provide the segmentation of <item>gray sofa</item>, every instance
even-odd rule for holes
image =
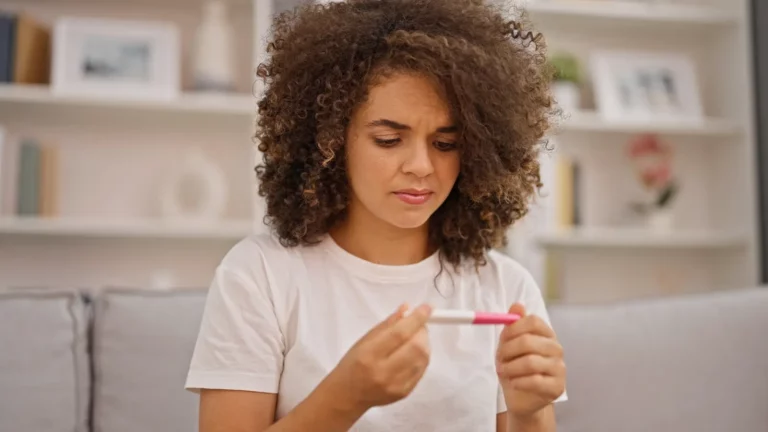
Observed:
[[[559,431],[570,432],[689,432],[768,432],[768,290],[763,288],[596,306],[551,306],[552,319],[567,352],[569,401],[557,406]],[[205,290],[161,292],[108,288],[95,295],[76,291],[18,290],[0,292],[0,432],[192,432],[197,430],[197,397],[182,389],[205,298]]]

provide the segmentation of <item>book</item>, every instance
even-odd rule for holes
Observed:
[[[44,84],[50,82],[51,44],[51,33],[49,28],[26,13],[21,13],[16,16],[15,37],[13,48],[12,74],[11,81],[18,84]]]
[[[16,26],[16,15],[13,14],[0,12],[0,83],[6,83],[13,82],[14,54],[15,48]]]
[[[16,214],[22,216],[35,216],[39,214],[40,166],[40,156],[41,152],[38,142],[31,140],[25,140],[21,142],[19,150],[19,164],[17,186],[17,193]]]
[[[52,217],[57,215],[58,207],[57,197],[58,193],[58,149],[53,146],[43,146],[40,150],[40,162],[38,200],[38,204],[39,216],[46,217]]]

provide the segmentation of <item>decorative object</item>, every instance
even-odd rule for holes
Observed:
[[[601,115],[607,120],[638,121],[696,122],[701,121],[703,117],[697,78],[692,60],[684,54],[637,51],[597,51],[593,53],[591,63],[597,108]]]
[[[190,151],[184,158],[177,169],[171,172],[161,192],[161,206],[163,216],[175,222],[190,223],[207,223],[219,219],[223,214],[226,208],[228,197],[228,187],[225,176],[221,169],[203,154],[201,150],[196,149]]]
[[[228,15],[228,9],[224,0],[207,0],[204,4],[201,22],[197,29],[193,47],[193,63],[194,89],[200,91],[227,92],[234,91],[235,69],[234,31]]]
[[[64,17],[55,22],[54,32],[52,90],[56,95],[68,95],[151,100],[168,100],[177,97],[180,87],[180,54],[178,30],[173,24],[158,22],[145,22],[111,19]]]
[[[629,156],[633,163],[635,171],[647,195],[646,199],[639,203],[635,203],[633,207],[636,212],[645,218],[646,224],[649,228],[660,231],[669,231],[673,225],[673,213],[671,207],[678,193],[679,185],[672,172],[672,149],[663,143],[654,135],[647,134],[638,137],[629,144]]]
[[[561,108],[566,111],[570,111],[579,110],[581,103],[581,83],[582,79],[580,67],[577,58],[570,54],[560,53],[551,57],[549,60],[554,69],[554,77],[552,85],[553,95],[556,101]]]

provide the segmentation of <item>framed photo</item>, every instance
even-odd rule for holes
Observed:
[[[53,62],[51,83],[53,94],[152,100],[168,100],[177,97],[180,91],[180,46],[178,30],[173,24],[160,22],[145,22],[121,20],[65,17],[57,21],[54,28]]]
[[[608,120],[641,121],[651,120],[668,121],[697,121],[703,118],[703,110],[701,104],[698,83],[693,61],[683,54],[651,52],[625,51],[597,51],[592,54],[591,64],[597,108],[602,117]]]

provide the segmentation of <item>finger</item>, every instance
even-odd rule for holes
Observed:
[[[425,326],[433,310],[427,305],[420,306],[409,315],[402,318],[377,336],[378,341],[377,346],[377,352],[379,355],[388,356],[394,352],[400,347],[412,339],[415,334]]]
[[[522,317],[526,316],[526,310],[524,305],[520,303],[515,303],[510,307],[508,312],[511,314],[516,314]]]
[[[497,361],[503,363],[509,362],[516,358],[532,354],[536,354],[545,357],[561,358],[563,354],[563,349],[557,340],[530,333],[526,333],[514,339],[508,340],[499,345],[497,352]]]
[[[528,375],[530,376],[521,377],[510,381],[510,385],[516,390],[537,394],[549,400],[554,400],[562,395],[565,389],[562,379],[550,376],[542,375]]]
[[[385,368],[388,368],[393,374],[397,374],[401,370],[406,370],[413,367],[422,368],[429,362],[430,352],[428,335],[426,327],[422,325],[422,328],[406,343],[400,346],[392,353],[388,357],[383,364]]]
[[[426,366],[420,366],[412,365],[410,368],[403,370],[396,376],[391,381],[397,392],[403,395],[409,394],[423,377],[426,371]]]
[[[506,363],[500,363],[498,366],[498,372],[499,376],[509,380],[531,375],[539,375],[556,376],[560,374],[561,359],[547,357],[531,354],[516,359]]]
[[[382,332],[387,329],[391,327],[403,317],[408,308],[408,304],[401,304],[396,311],[391,314],[386,318],[380,322],[370,330],[363,339],[370,339],[375,337]]]
[[[535,315],[528,315],[530,316],[525,316],[513,324],[507,326],[502,330],[500,338],[501,343],[521,336],[521,335],[529,333],[549,338],[555,338],[555,334],[551,327],[539,317]]]
[[[430,352],[426,327],[415,335],[412,340],[400,347],[385,360],[382,366],[387,372],[387,375],[392,376],[393,383],[396,385],[404,385],[407,387],[409,383],[420,378],[424,373],[429,364],[430,358]]]

